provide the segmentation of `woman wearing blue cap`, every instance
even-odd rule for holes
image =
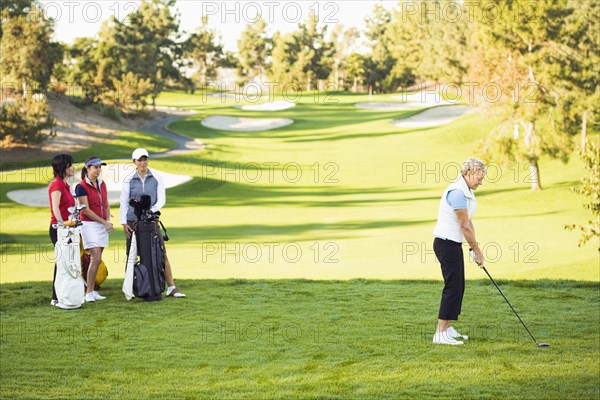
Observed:
[[[113,225],[110,221],[110,210],[106,185],[100,178],[101,168],[107,165],[97,156],[87,158],[81,173],[81,181],[76,187],[75,191],[80,203],[88,206],[83,210],[81,219],[83,223],[82,230],[82,234],[84,249],[89,250],[90,254],[90,263],[87,276],[87,287],[85,297],[85,302],[93,302],[97,300],[103,300],[107,297],[102,296],[94,289],[98,267],[101,261],[103,249],[108,246],[108,234],[114,230]]]

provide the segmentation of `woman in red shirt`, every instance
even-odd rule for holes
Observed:
[[[106,184],[100,179],[101,167],[107,165],[99,158],[94,156],[86,159],[81,175],[81,181],[76,188],[76,194],[80,204],[88,206],[83,210],[82,221],[82,235],[84,248],[90,251],[90,263],[87,276],[87,287],[85,297],[85,302],[93,302],[97,300],[102,300],[106,298],[94,290],[98,267],[101,261],[103,249],[108,246],[108,234],[114,230],[112,223],[110,221],[110,212]]]
[[[52,164],[54,178],[50,184],[48,190],[51,217],[49,233],[52,244],[55,245],[57,241],[57,225],[63,225],[70,215],[68,208],[75,205],[75,201],[67,181],[69,178],[73,177],[74,173],[73,159],[71,155],[67,154],[61,154],[53,157]],[[51,305],[57,305],[58,301],[54,285],[57,271],[55,262],[54,269],[54,273]]]

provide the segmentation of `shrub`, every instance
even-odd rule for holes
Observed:
[[[48,137],[54,135],[53,129],[55,122],[49,113],[47,103],[43,101],[17,99],[13,102],[3,104],[0,109],[0,139],[15,143],[23,144],[27,145],[40,143]]]

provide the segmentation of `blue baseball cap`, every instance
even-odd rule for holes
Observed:
[[[100,158],[96,157],[86,162],[85,165],[86,168],[92,166],[99,166],[101,165],[106,166],[107,164],[103,162]]]

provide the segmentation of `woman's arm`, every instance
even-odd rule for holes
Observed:
[[[120,201],[120,223],[123,227],[125,234],[128,239],[131,237],[132,230],[127,223],[127,216],[129,207],[130,193],[130,183],[129,179],[125,179],[121,190]]]
[[[129,207],[130,193],[130,183],[127,178],[123,183],[120,196],[120,225],[127,225],[127,215]]]
[[[51,210],[54,216],[59,224],[64,224],[64,221],[61,214],[59,206],[62,195],[62,192],[58,190],[51,192]]]
[[[107,217],[105,226],[107,231],[110,232],[114,231],[114,227],[111,221],[110,220],[111,216],[110,211],[110,206],[107,198],[106,205],[106,211],[105,209],[106,214],[105,214]]]
[[[151,207],[151,211],[154,212],[159,211],[163,208],[166,203],[166,192],[164,182],[160,174],[155,174],[155,180],[156,178],[158,183],[157,186],[157,199],[155,204]]]
[[[108,199],[108,194],[106,186],[104,182],[102,182],[103,190],[104,188],[104,193],[106,193],[105,204],[105,210],[106,220],[112,227],[112,223],[110,221],[111,216],[110,209],[110,205]]]
[[[482,253],[479,247],[475,236],[475,232],[474,227],[472,223],[469,219],[467,209],[459,209],[455,211],[456,215],[461,228],[461,230],[470,247],[474,252],[474,261],[481,267],[483,267],[484,261]]]

